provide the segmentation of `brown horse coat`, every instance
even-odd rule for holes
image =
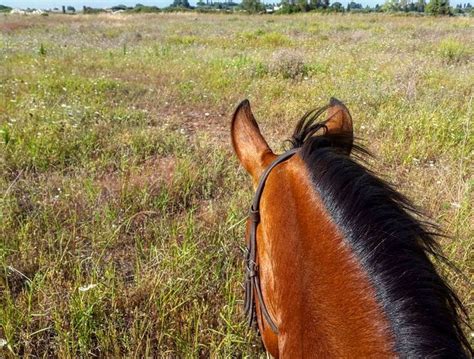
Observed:
[[[268,309],[279,327],[278,338],[258,315],[259,326],[262,330],[262,338],[267,349],[274,357],[319,357],[358,358],[371,356],[380,358],[394,356],[386,319],[375,299],[374,291],[362,269],[342,240],[342,236],[327,213],[317,193],[313,191],[309,174],[302,159],[296,155],[273,170],[267,181],[261,201],[261,214],[265,221],[258,227],[257,237],[259,242],[258,251],[262,289]],[[248,104],[243,104],[236,113],[232,126],[232,139],[236,153],[256,184],[262,172],[276,158],[261,134]],[[352,121],[345,107],[335,104],[330,110],[327,126],[330,132],[352,131]]]
[[[262,219],[257,229],[257,258],[263,297],[271,317],[277,326],[279,333],[275,334],[263,318],[257,305],[257,320],[265,347],[272,356],[286,358],[386,358],[402,356],[409,353],[429,353],[429,338],[420,342],[427,342],[428,349],[405,343],[418,338],[402,338],[393,331],[397,324],[392,321],[401,310],[390,317],[381,303],[373,280],[327,209],[319,192],[314,189],[314,179],[301,155],[298,153],[288,160],[277,165],[268,176],[260,203],[260,215]],[[264,171],[276,157],[263,137],[252,113],[248,101],[243,101],[233,116],[231,133],[233,147],[241,163],[251,176],[255,187]],[[461,330],[456,315],[458,300],[437,274],[424,252],[432,245],[430,236],[420,225],[419,234],[426,241],[425,248],[417,243],[407,245],[403,252],[418,254],[420,246],[420,272],[428,267],[428,282],[432,281],[438,288],[427,288],[435,294],[440,294],[441,300],[433,305],[447,311],[447,319],[452,320],[452,331],[439,335],[453,336],[452,353],[463,353],[463,346],[469,349]],[[349,155],[353,140],[352,120],[348,110],[341,102],[332,99],[328,108],[328,117],[324,123],[326,135],[335,136],[341,135],[346,142],[342,147]],[[390,187],[376,183],[374,188],[388,191],[385,197],[389,203],[393,198],[394,213],[398,213],[397,200],[403,209],[408,206],[402,197],[392,193]],[[420,329],[412,322],[402,319],[400,327]],[[401,218],[411,224],[412,217],[401,213]],[[435,354],[444,353],[442,349],[432,347]],[[410,301],[414,298],[408,298],[405,310],[410,310]],[[425,284],[420,280],[419,291],[423,292]],[[433,325],[433,333],[440,331]],[[396,300],[389,303],[392,307]]]

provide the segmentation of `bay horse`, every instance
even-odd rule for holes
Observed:
[[[467,324],[467,313],[457,296],[429,258],[444,260],[436,240],[437,228],[421,218],[418,210],[402,195],[360,163],[367,151],[354,143],[351,114],[343,103],[333,98],[327,106],[307,113],[298,123],[290,140],[292,148],[281,156],[275,155],[262,135],[247,100],[240,103],[233,116],[231,130],[232,145],[241,164],[251,176],[256,192],[247,224],[247,253],[246,310],[252,322],[255,317],[266,351],[276,358],[471,358],[473,351],[462,329],[463,323]],[[327,118],[323,121],[317,121],[327,110]]]

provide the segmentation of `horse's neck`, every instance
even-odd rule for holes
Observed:
[[[266,232],[264,237],[272,239],[258,245],[262,285],[267,305],[279,324],[278,351],[280,355],[326,357],[384,357],[393,356],[392,343],[386,317],[377,303],[374,290],[369,281],[367,276],[326,211],[312,187],[309,176],[302,176],[300,171],[307,171],[303,164],[297,167],[299,173],[287,171],[286,178],[271,183],[265,190],[265,196],[262,201],[263,211],[271,212],[271,216],[265,216],[265,226],[259,230]]]

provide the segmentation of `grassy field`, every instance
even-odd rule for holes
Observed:
[[[0,15],[0,356],[62,356],[256,357],[261,350],[258,338],[246,328],[242,312],[242,252],[245,215],[252,193],[249,179],[232,154],[229,135],[231,113],[239,101],[249,97],[262,129],[273,147],[279,150],[303,112],[326,103],[332,95],[344,101],[352,112],[356,133],[377,156],[372,166],[406,193],[453,237],[442,241],[447,256],[459,266],[468,279],[450,273],[450,281],[473,312],[473,293],[468,281],[473,278],[473,157],[474,19],[365,15],[229,16],[188,14],[22,17]]]

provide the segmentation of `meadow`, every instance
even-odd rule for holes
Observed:
[[[400,189],[439,224],[450,237],[441,239],[444,252],[465,274],[445,273],[472,313],[474,308],[472,287],[474,231],[473,202],[474,196],[473,159],[474,19],[394,16],[379,14],[263,16],[193,14],[0,16],[0,357],[30,356],[35,357],[261,357],[261,342],[244,321],[242,303],[244,224],[252,193],[251,182],[232,152],[229,134],[231,114],[241,99],[249,98],[261,128],[275,150],[281,151],[297,120],[310,108],[323,106],[332,95],[345,102],[353,116],[356,136],[376,155],[370,166]]]

